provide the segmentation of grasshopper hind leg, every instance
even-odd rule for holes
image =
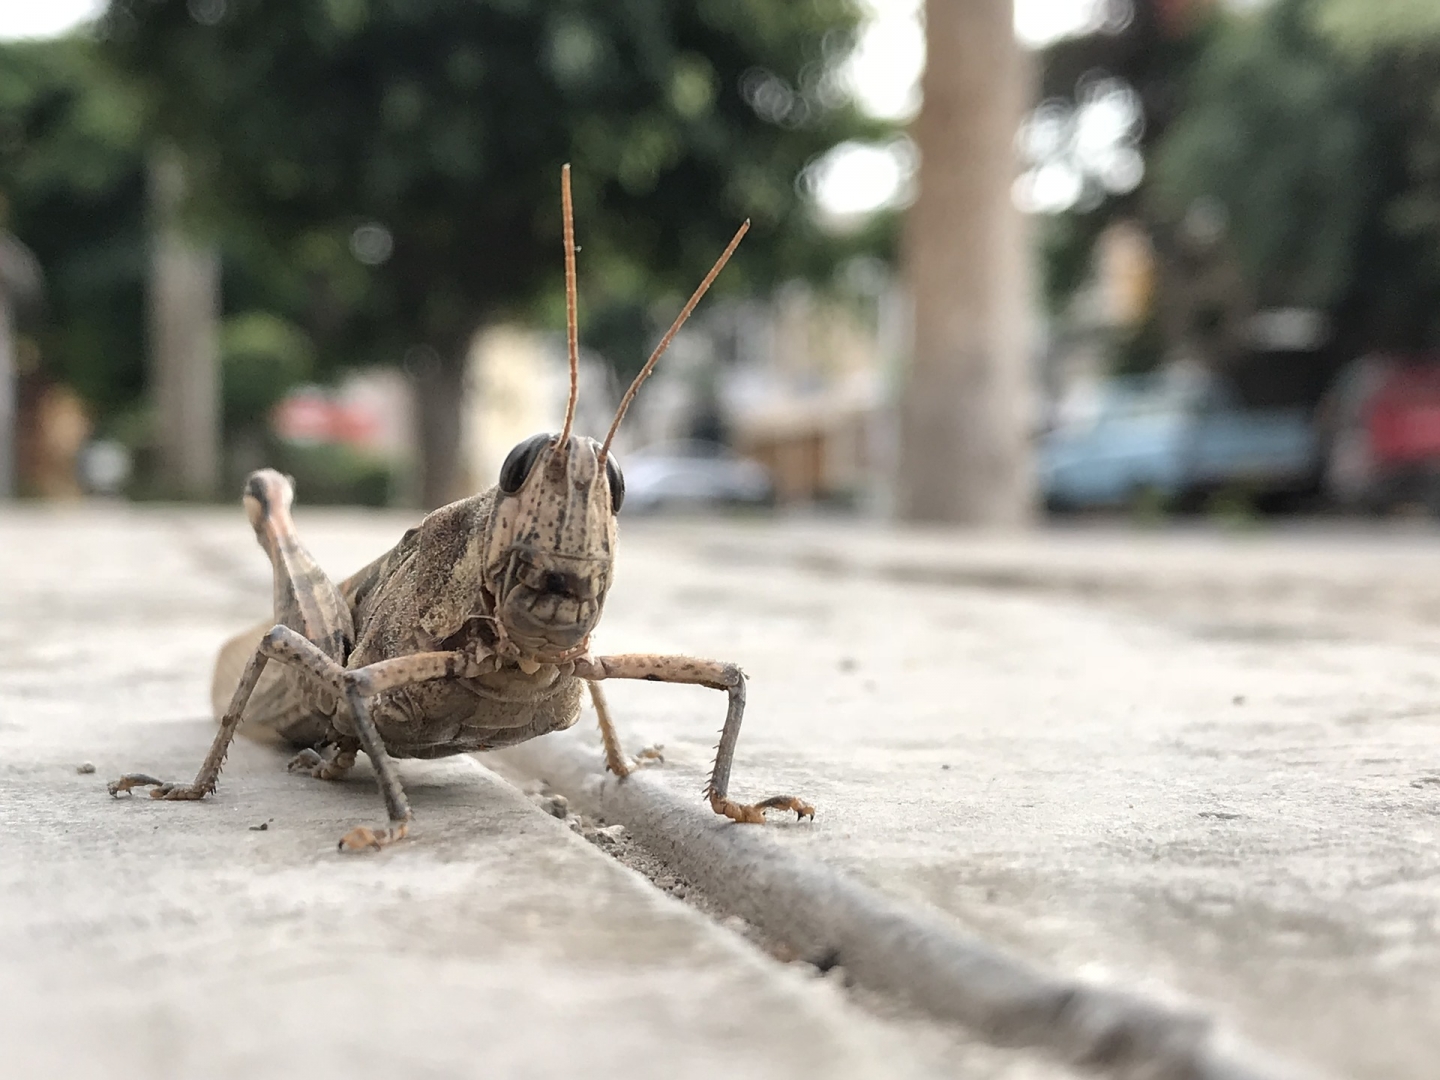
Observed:
[[[243,501],[248,519],[272,565],[274,626],[255,644],[221,719],[214,741],[193,782],[186,784],[165,782],[147,774],[133,772],[114,781],[107,787],[112,796],[149,786],[151,798],[195,801],[215,792],[224,758],[269,661],[282,663],[294,677],[271,682],[260,703],[263,711],[273,711],[273,695],[292,701],[309,689],[330,697],[337,707],[353,697],[344,665],[354,641],[353,618],[348,604],[300,541],[289,512],[294,494],[292,482],[274,470],[259,470],[246,479]],[[356,719],[358,739],[338,743],[335,756],[311,766],[317,774],[336,778],[355,761],[353,742],[370,756],[391,818],[391,827],[382,833],[365,832],[383,842],[403,836],[411,812],[393,765],[365,708]]]
[[[127,774],[109,783],[106,788],[112,797],[139,787],[149,787],[151,798],[178,801],[198,800],[215,791],[224,760],[242,717],[244,707],[264,671],[269,658],[263,646],[252,657],[243,674],[210,748],[193,781],[188,784],[163,781],[144,773]]]

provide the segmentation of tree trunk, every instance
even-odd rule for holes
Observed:
[[[180,219],[185,195],[184,167],[177,156],[167,153],[155,156],[150,170],[153,243],[150,286],[151,380],[157,414],[156,443],[159,488],[164,494],[192,499],[212,499],[217,493],[220,452],[219,405],[220,394],[218,340],[220,273],[218,252],[198,245],[185,235]]]
[[[442,352],[423,347],[413,351],[409,362],[416,390],[420,457],[420,495],[424,509],[432,509],[473,493],[468,490],[461,461],[462,410],[465,400],[467,342],[449,346]]]
[[[1027,99],[1027,61],[1014,40],[1012,0],[927,0],[927,66],[923,81],[923,106],[914,131],[920,154],[918,198],[907,220],[907,271],[915,306],[914,352],[902,403],[897,510],[907,520],[982,525],[1020,525],[1032,518],[1034,495],[1028,436],[1031,376],[1028,362],[1026,252],[1022,217],[1010,201],[1015,169],[1014,140]]]
[[[16,373],[13,325],[10,300],[5,282],[0,279],[0,498],[8,498],[16,493],[16,474],[15,465],[17,441],[16,436]]]

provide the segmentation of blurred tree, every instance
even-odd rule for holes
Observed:
[[[1434,46],[1440,39],[1440,7],[1431,0],[1386,0],[1382,4],[1370,0],[1315,0],[1318,29],[1346,47],[1367,52],[1382,48],[1399,47],[1408,51]]]
[[[1331,307],[1353,281],[1357,244],[1374,180],[1365,162],[1370,146],[1356,81],[1317,34],[1309,18],[1314,6],[1307,0],[1280,0],[1260,18],[1231,21],[1198,62],[1184,113],[1171,126],[1155,160],[1154,200],[1169,221],[1193,234],[1209,232],[1237,258],[1254,307]]]
[[[1354,276],[1340,313],[1345,343],[1353,350],[1368,348],[1415,349],[1440,347],[1440,7],[1427,0],[1398,0],[1382,5],[1350,0],[1320,0],[1316,24],[1334,46],[1333,55],[1354,73],[1369,133],[1369,149],[1364,168],[1373,179],[1371,203],[1359,241]]]
[[[145,186],[139,107],[134,95],[99,62],[95,43],[78,37],[51,41],[0,44],[0,228],[9,228],[36,254],[46,276],[46,309],[34,332],[40,348],[31,361],[43,364],[43,375],[75,388],[103,424],[138,404],[145,384],[143,287],[146,269]]]
[[[914,130],[920,154],[918,196],[907,223],[907,275],[915,300],[914,348],[901,405],[899,511],[908,520],[987,525],[1015,525],[1029,520],[1033,507],[1028,430],[1030,399],[1024,229],[1012,198],[1015,133],[1029,99],[1027,65],[1014,38],[1013,4],[1007,1],[980,4],[933,0],[927,4],[927,62],[922,87],[924,102]]]
[[[1244,295],[1240,315],[1268,305],[1315,307],[1334,317],[1333,365],[1369,347],[1415,348],[1440,346],[1440,24],[1432,4],[1375,6],[1348,0],[1279,0],[1253,18],[1232,20],[1199,61],[1184,112],[1159,148],[1156,164],[1155,208],[1179,233],[1207,233],[1216,257],[1233,260]]]
[[[154,410],[149,442],[153,449],[153,480],[160,495],[201,500],[214,499],[218,493],[222,450],[219,327],[222,305],[219,251],[212,239],[197,234],[186,221],[188,183],[183,157],[168,145],[153,152],[149,170],[150,270],[148,286],[149,391]]]
[[[1134,86],[1144,104],[1145,128],[1137,144],[1148,164],[1144,182],[1129,194],[1108,195],[1090,185],[1066,212],[1043,223],[1047,299],[1058,314],[1088,276],[1097,237],[1118,216],[1134,217],[1147,228],[1157,257],[1156,311],[1118,351],[1126,364],[1149,362],[1183,342],[1205,359],[1255,383],[1252,392],[1292,403],[1316,400],[1338,365],[1367,348],[1440,346],[1440,9],[1430,0],[1279,0],[1243,14],[1205,0],[1135,0],[1133,20],[1116,32],[1063,42],[1046,53],[1045,82],[1049,100],[1084,97],[1085,88],[1112,74]],[[1264,369],[1242,363],[1255,350],[1247,329],[1256,310],[1273,306],[1315,307],[1328,315],[1335,334],[1325,350],[1271,358]]]
[[[209,214],[248,226],[248,242],[271,251],[309,295],[307,328],[322,356],[355,362],[403,358],[419,389],[424,501],[432,506],[461,494],[457,463],[464,353],[476,327],[518,306],[559,295],[559,165],[574,161],[577,213],[588,304],[631,301],[657,286],[687,292],[744,217],[755,226],[720,287],[737,289],[828,266],[832,252],[806,212],[795,181],[813,155],[868,129],[835,86],[834,61],[846,51],[858,17],[852,0],[816,0],[803,4],[762,0],[577,0],[551,4],[520,0],[113,0],[102,25],[108,53],[146,89],[155,131],[183,147]]]
[[[1119,219],[1145,216],[1144,171],[1133,180],[1107,177],[1090,162],[1073,160],[1123,148],[1096,138],[1096,129],[1106,127],[1104,102],[1093,117],[1085,113],[1108,87],[1134,92],[1141,113],[1124,138],[1148,165],[1152,150],[1181,111],[1188,74],[1218,26],[1214,0],[1136,0],[1116,7],[1129,16],[1088,35],[1064,38],[1047,48],[1041,58],[1041,103],[1028,122],[1023,143],[1030,143],[1051,117],[1058,121],[1054,145],[1031,147],[1034,165],[1058,158],[1077,173],[1079,182],[1068,205],[1052,207],[1039,224],[1041,273],[1044,294],[1051,311],[1060,312],[1088,277],[1094,245],[1106,226]]]

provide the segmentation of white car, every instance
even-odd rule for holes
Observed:
[[[680,507],[694,508],[721,505],[765,505],[772,501],[773,487],[767,470],[760,463],[742,457],[720,444],[698,440],[683,440],[651,445],[628,455],[622,463],[625,479],[625,510],[641,513]]]

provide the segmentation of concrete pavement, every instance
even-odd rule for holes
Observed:
[[[750,708],[732,782],[739,796],[791,789],[818,805],[816,823],[766,830],[786,850],[829,866],[1048,968],[1202,1008],[1266,1049],[1336,1077],[1432,1077],[1440,1040],[1440,708],[1429,533],[1390,537],[1052,535],[1024,542],[885,535],[866,529],[627,522],[618,575],[596,650],[690,652],[736,660],[750,673]],[[8,843],[0,848],[0,940],[13,1030],[34,1060],[189,1060],[218,1039],[224,1076],[275,1063],[328,1062],[374,1076],[404,1053],[437,1076],[479,1059],[505,1066],[497,1075],[561,1075],[579,1046],[597,1075],[658,1075],[679,1060],[722,1062],[739,1075],[1064,1075],[1040,1057],[986,1050],[916,1019],[875,1018],[825,984],[768,960],[603,857],[488,775],[461,762],[405,766],[424,836],[380,859],[338,862],[327,854],[332,835],[377,809],[366,783],[297,783],[267,748],[242,746],[213,805],[115,805],[92,798],[110,772],[136,767],[184,775],[209,739],[204,703],[210,653],[224,634],[264,613],[269,574],[238,513],[118,511],[0,516],[0,752]],[[645,684],[613,687],[609,697],[629,744],[666,743],[668,762],[654,780],[689,794],[698,789],[724,706],[712,691]],[[296,520],[324,565],[344,574],[399,537],[404,517],[301,510]],[[75,758],[94,760],[99,776],[74,775]]]

